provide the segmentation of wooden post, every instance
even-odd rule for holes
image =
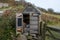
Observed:
[[[40,29],[39,35],[42,36],[42,29],[41,31],[42,26],[42,22],[40,22],[40,27],[39,31]]]
[[[40,25],[38,28],[39,29],[38,32],[38,38],[39,36],[38,40],[42,40],[42,29],[41,31],[42,27],[42,22],[41,20]]]
[[[45,36],[46,30],[46,24],[47,23],[43,22],[42,27],[42,40],[45,40]]]

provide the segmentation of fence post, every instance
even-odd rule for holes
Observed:
[[[41,31],[42,27],[42,20],[39,24],[41,25],[37,28],[39,29],[38,32],[38,38],[39,36],[38,40],[42,40],[42,29]]]
[[[45,36],[46,30],[46,23],[44,21],[42,24],[42,40],[45,40]]]

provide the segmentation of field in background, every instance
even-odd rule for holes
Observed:
[[[60,25],[60,15],[53,14],[47,13],[42,12],[42,19],[46,21],[47,21],[47,23],[48,25],[57,26],[59,27]]]

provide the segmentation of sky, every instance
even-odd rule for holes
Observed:
[[[60,12],[60,0],[27,0],[25,1],[30,2],[35,5],[39,7],[45,8],[46,9],[51,8],[56,12]]]

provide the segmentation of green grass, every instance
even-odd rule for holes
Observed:
[[[0,8],[0,10],[2,10],[11,9],[13,7],[4,7]]]
[[[52,21],[48,21],[47,24],[48,25],[59,27],[60,27],[60,22],[57,23]]]

